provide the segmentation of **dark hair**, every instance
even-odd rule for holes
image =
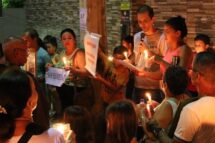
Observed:
[[[55,37],[48,35],[44,38],[44,44],[50,44],[57,48],[57,41],[56,37]],[[48,37],[47,38],[47,36],[48,36]]]
[[[94,142],[94,134],[93,129],[91,116],[89,112],[86,108],[78,106],[69,106],[71,107],[67,107],[64,111],[64,120],[65,122],[70,124],[71,129],[75,132],[76,136],[76,139],[77,143],[83,143]]]
[[[62,37],[62,35],[66,32],[67,32],[73,35],[73,36],[76,41],[76,36],[74,31],[72,29],[68,28],[67,28],[63,30],[62,30],[60,34],[61,39]]]
[[[12,137],[15,129],[15,118],[22,116],[23,109],[26,107],[26,104],[32,93],[31,87],[30,80],[28,76],[25,72],[20,69],[16,67],[11,67],[7,69],[0,75],[0,101],[0,105],[6,109],[7,114],[0,113],[0,140],[6,140]]]
[[[113,54],[123,54],[126,50],[127,52],[127,48],[125,48],[125,47],[121,45],[116,47],[115,47],[113,51]]]
[[[152,18],[154,17],[154,13],[153,8],[152,8],[149,6],[145,4],[143,5],[142,5],[138,8],[137,13],[138,14],[139,14],[143,13],[148,12],[149,17]]]
[[[195,41],[199,40],[204,42],[206,45],[210,45],[210,37],[208,35],[204,34],[198,34],[194,39]]]
[[[184,93],[188,85],[189,79],[187,72],[185,69],[179,66],[171,66],[169,67],[168,67],[164,75],[163,81],[164,79],[164,81],[167,85],[169,90],[172,94],[176,96],[181,94]]]
[[[183,17],[179,16],[175,17],[172,17],[167,20],[165,24],[171,26],[174,30],[182,32],[181,33],[180,39],[181,38],[183,41],[184,37],[188,36],[187,35],[187,31],[188,33],[186,23],[185,24],[185,19]]]
[[[137,126],[137,119],[135,110],[131,102],[127,100],[121,100],[123,101],[118,101],[111,104],[107,107],[106,112],[106,119],[109,125],[109,127],[107,130],[107,132],[106,143],[130,143],[130,142],[135,135],[136,130]]]
[[[128,42],[126,43],[132,44],[132,48],[134,45],[134,43],[133,36],[129,35],[125,37],[121,40]]]
[[[206,74],[204,75],[209,75],[211,79],[207,78],[214,83],[215,83],[214,70],[215,72],[215,52],[214,50],[210,50],[210,51],[201,52],[196,55],[194,59],[193,66],[193,70],[196,72],[201,72]],[[206,72],[208,73],[205,73]]]
[[[43,47],[44,49],[44,44],[40,37],[39,36],[39,35],[36,29],[30,28],[29,28],[25,30],[26,34],[27,32],[29,36],[33,39],[35,39],[36,37],[38,45],[39,47]]]

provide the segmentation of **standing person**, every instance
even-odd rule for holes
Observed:
[[[136,113],[134,107],[131,102],[126,100],[121,100],[123,101],[118,101],[113,103],[109,105],[106,111],[106,115],[107,127],[106,139],[105,143],[137,143],[136,138],[135,140],[135,135],[137,127],[137,120]]]
[[[64,143],[63,136],[58,132],[51,128],[47,129],[39,126],[37,124],[33,123],[32,114],[37,105],[38,96],[37,89],[38,84],[36,84],[36,80],[25,72],[20,69],[16,67],[10,67],[3,72],[0,77],[0,116],[0,142],[3,143],[25,142],[34,143]]]
[[[60,97],[62,108],[63,111],[66,107],[76,104],[75,105],[85,106],[89,109],[91,108],[94,101],[93,96],[93,91],[89,88],[91,88],[90,79],[88,78],[89,74],[87,70],[85,68],[86,61],[85,60],[85,54],[83,50],[77,47],[76,38],[76,36],[73,30],[69,28],[65,28],[67,29],[62,30],[61,35],[60,33],[62,43],[64,48],[65,48],[59,55],[59,61],[55,64],[52,66],[59,68],[64,68],[69,67],[70,73],[69,77],[61,87],[57,88],[58,93]],[[67,66],[63,61],[63,58],[65,58],[67,62]]]
[[[49,113],[49,108],[46,93],[45,77],[46,67],[45,67],[47,63],[50,63],[50,58],[47,52],[43,49],[43,45],[42,41],[39,37],[39,35],[37,31],[35,29],[29,28],[30,29],[26,29],[22,37],[22,39],[26,42],[28,50],[34,50],[35,54],[33,57],[36,61],[36,75],[35,75],[37,79],[40,84],[41,88],[40,89],[40,96],[41,100],[39,100],[38,107],[35,111],[34,113],[38,115],[34,117],[34,120],[40,122],[44,125],[48,125],[49,123],[48,119]],[[29,56],[32,56],[32,55],[29,55],[28,58],[27,63],[31,60]],[[41,115],[41,113],[45,113],[45,115]],[[35,55],[36,55],[36,57],[34,57]],[[29,72],[31,72],[30,70]],[[25,67],[24,68],[25,70]]]
[[[146,61],[144,58],[144,51],[146,50],[148,53],[149,57],[150,57],[155,54],[162,56],[163,55],[166,48],[166,44],[165,41],[164,36],[161,31],[155,28],[154,25],[155,20],[154,13],[153,9],[149,6],[147,5],[142,5],[137,11],[137,18],[139,26],[140,27],[142,31],[135,34],[134,37],[134,43],[135,63],[136,65],[139,69],[144,70],[144,68]],[[133,97],[135,102],[138,103],[142,97],[145,99],[145,96],[146,92],[150,92],[152,96],[152,99],[157,100],[155,101],[161,102],[162,98],[162,93],[160,89],[159,88],[159,82],[162,78],[160,71],[160,68],[158,64],[153,64],[148,67],[147,66],[147,70],[150,74],[152,72],[157,74],[156,78],[145,75],[144,77],[136,75],[135,78],[135,86],[134,93]]]
[[[135,63],[135,55],[133,49],[134,47],[134,43],[133,36],[129,35],[127,36],[126,37],[122,39],[122,46],[124,46],[127,50],[127,55],[130,63],[134,65]],[[126,86],[126,98],[131,99],[132,99],[132,95],[134,87],[134,74],[131,70],[129,73],[129,80]]]

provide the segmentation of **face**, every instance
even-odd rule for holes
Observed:
[[[68,32],[64,32],[66,33],[63,33],[61,38],[63,46],[67,49],[72,49],[70,48],[74,49],[76,45],[76,42],[72,34]]]
[[[49,43],[48,42],[45,46],[47,47],[47,51],[49,55],[54,55],[56,51],[56,47],[53,45]]]
[[[113,55],[114,59],[119,60],[124,60],[125,58],[125,56],[121,54],[115,54]],[[114,66],[116,67],[120,67],[122,65],[118,63],[119,62],[114,62]],[[122,66],[122,67],[123,67],[124,66]]]
[[[17,45],[16,43],[17,48],[15,49],[14,50],[14,57],[17,63],[17,65],[22,66],[27,62],[28,53],[28,49],[25,43],[17,42]]]
[[[195,42],[194,40],[195,48],[196,53],[199,53],[207,50],[208,46],[208,45],[204,43],[204,42],[200,40],[196,40]]]
[[[35,37],[34,39],[30,37],[29,33],[27,32],[23,34],[25,35],[22,36],[22,39],[26,42],[27,48],[31,48],[36,49],[38,48],[37,44],[37,40]]]
[[[127,42],[123,40],[122,42],[122,46],[124,46],[127,50],[128,48],[128,50],[132,48],[131,46],[132,45]]]
[[[180,32],[175,30],[176,29],[174,29],[169,25],[165,25],[164,28],[165,40],[167,41],[167,45],[168,44],[174,43],[179,41],[178,40],[180,36]]]
[[[153,29],[154,18],[151,18],[148,13],[149,12],[143,12],[145,13],[141,13],[137,14],[137,16],[138,24],[142,31],[144,31],[146,33],[151,30]]]

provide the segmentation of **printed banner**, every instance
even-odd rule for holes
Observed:
[[[87,32],[84,38],[84,42],[85,52],[86,65],[85,67],[94,77],[96,74],[96,70],[97,60],[98,48],[99,44],[99,40],[101,36],[101,35],[94,33],[89,33]]]
[[[57,68],[50,67],[46,73],[46,84],[47,84],[55,86],[61,87],[62,85],[65,81],[68,76],[70,71],[66,71],[65,69]]]

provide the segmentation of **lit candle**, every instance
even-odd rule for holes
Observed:
[[[126,59],[128,59],[128,54],[129,53],[125,52],[123,53]]]
[[[147,102],[151,103],[152,101],[150,93],[146,93],[146,96],[148,100]]]
[[[151,108],[150,104],[147,104],[146,107],[148,115],[149,120],[152,116],[151,109]]]
[[[62,59],[65,66],[67,66],[68,63],[66,57],[63,57]]]
[[[146,50],[144,50],[144,58],[145,64],[145,68],[148,68],[149,67],[148,58],[148,51]]]
[[[108,59],[109,61],[113,61],[113,57],[111,56],[109,56]]]
[[[70,139],[70,137],[73,131],[70,129],[70,124],[66,123],[68,124],[60,123],[55,123],[55,125],[54,123],[52,127],[60,132],[64,137],[65,141],[71,140]]]

